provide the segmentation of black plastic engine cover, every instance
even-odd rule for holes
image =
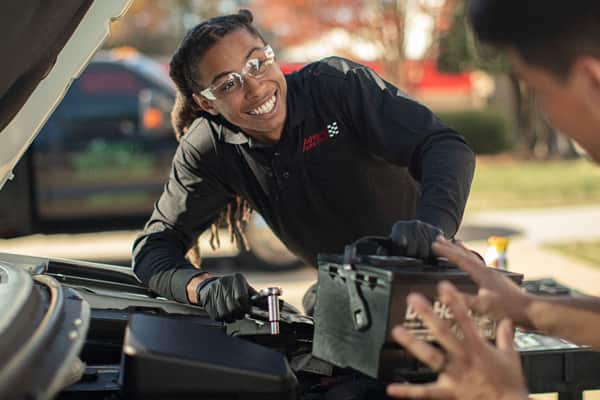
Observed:
[[[298,382],[287,361],[283,355],[275,351],[244,340],[226,335],[222,328],[207,326],[205,318],[192,319],[188,316],[184,318],[139,314],[134,314],[129,321],[124,340],[121,382],[127,397],[149,399],[156,398],[183,399],[187,398],[218,399],[296,399]]]
[[[437,300],[437,284],[443,280],[451,281],[459,290],[469,293],[476,293],[479,287],[460,269],[446,263],[431,265],[418,260],[405,257],[369,255],[356,258],[350,264],[343,255],[319,255],[317,300],[314,317],[315,329],[312,355],[340,367],[350,367],[371,377],[387,379],[395,368],[409,366],[418,367],[413,357],[407,354],[391,339],[390,330],[396,325],[402,325],[421,339],[434,341],[428,329],[411,309],[407,308],[406,297],[411,292],[420,292],[434,303],[434,311],[442,318],[453,322],[453,317],[449,309]],[[495,324],[486,318],[474,317],[482,334],[491,340],[495,339]],[[522,275],[506,272],[509,277],[519,284],[522,279]]]

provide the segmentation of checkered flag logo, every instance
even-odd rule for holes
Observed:
[[[329,137],[332,138],[337,135],[339,134],[339,129],[337,123],[338,122],[332,122],[332,123],[327,125],[327,129],[329,134]]]

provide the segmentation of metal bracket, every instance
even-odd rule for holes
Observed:
[[[355,330],[360,331],[366,330],[370,325],[370,319],[368,309],[362,296],[356,280],[356,272],[353,263],[357,260],[356,249],[355,245],[345,246],[344,261],[342,274],[345,279],[349,297],[351,316]]]

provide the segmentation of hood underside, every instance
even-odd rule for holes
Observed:
[[[73,79],[78,75],[104,40],[108,36],[110,21],[122,15],[128,7],[131,0],[22,0],[0,2],[0,28],[1,32],[0,53],[4,55],[0,75],[0,188],[2,187],[17,162],[65,93]]]
[[[58,55],[93,2],[92,0],[69,0],[55,1],[33,0],[14,2],[3,2],[0,6],[0,23],[4,40],[0,44],[0,53],[11,57],[4,57],[0,77],[0,131],[6,126],[23,105],[37,86],[53,65]]]

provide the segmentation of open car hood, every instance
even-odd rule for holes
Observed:
[[[12,170],[67,91],[70,85],[88,63],[92,56],[109,34],[109,22],[125,13],[132,0],[22,0],[17,2],[1,2],[0,7],[0,52],[4,55],[0,77],[0,189],[12,175]]]
[[[13,169],[66,92],[72,81],[76,78],[109,33],[110,21],[122,15],[132,0],[21,0],[17,2],[5,1],[0,3],[0,52],[4,55],[0,76],[0,189],[12,174]],[[63,287],[57,280],[44,274],[44,265],[30,269],[0,258],[0,399],[23,398],[50,399],[63,388],[78,380],[85,368],[78,356],[82,348],[89,325],[90,312],[88,303],[73,289]]]

